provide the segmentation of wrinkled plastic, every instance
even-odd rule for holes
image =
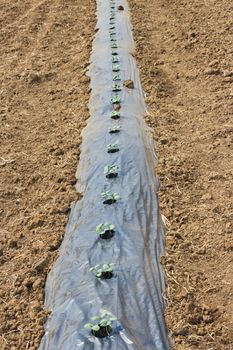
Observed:
[[[121,117],[119,122],[111,119],[112,106],[111,99],[115,94],[111,90],[113,82],[112,61],[109,32],[110,3],[106,0],[97,0],[97,33],[94,41],[89,72],[91,79],[90,117],[87,125],[82,134],[83,138],[80,163],[77,172],[77,190],[84,193],[83,200],[73,204],[64,240],[60,249],[59,257],[48,277],[45,292],[47,308],[52,311],[45,326],[46,330],[39,349],[44,350],[110,350],[170,350],[169,340],[164,320],[165,305],[163,296],[165,289],[165,278],[159,263],[160,258],[164,253],[164,230],[159,211],[157,194],[158,182],[155,176],[154,168],[156,160],[153,141],[149,130],[144,121],[146,109],[138,72],[133,55],[134,45],[126,1],[116,1],[116,6],[123,5],[125,11],[116,11],[116,36],[120,61],[121,90],[119,94],[122,100]],[[118,318],[113,323],[113,331],[109,337],[99,339],[93,336],[84,326],[92,316],[98,314],[102,309],[106,309]],[[108,280],[98,279],[89,269],[94,266],[106,262],[115,263],[114,277]],[[115,236],[108,240],[101,240],[94,230],[99,223],[111,223],[115,225]],[[118,193],[121,197],[114,205],[104,205],[100,192],[108,190]],[[113,164],[119,166],[118,178],[107,179],[104,174],[104,166]],[[107,144],[119,143],[119,152],[107,154]],[[117,123],[122,126],[119,134],[109,134],[108,129]],[[134,83],[134,89],[124,88],[122,82],[130,78]]]

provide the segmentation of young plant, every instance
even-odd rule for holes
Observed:
[[[120,112],[118,111],[113,111],[111,114],[111,118],[115,120],[121,119],[120,118]]]
[[[91,332],[95,337],[102,338],[109,336],[112,330],[112,322],[116,320],[117,318],[109,312],[105,310],[104,310],[99,315],[91,317],[91,322],[84,325],[84,328],[92,330],[91,331]]]
[[[117,92],[121,91],[121,87],[120,84],[112,84],[112,92]]]
[[[116,165],[106,165],[104,168],[104,173],[106,177],[106,178],[110,179],[112,178],[116,178],[118,175],[119,167]]]
[[[115,226],[112,224],[104,223],[102,223],[96,226],[96,233],[101,237],[99,238],[105,239],[109,239],[113,237],[115,232]]]
[[[119,194],[115,192],[113,193],[109,192],[111,191],[106,191],[101,193],[102,198],[104,199],[103,204],[107,204],[110,205],[116,203],[120,198]]]
[[[101,267],[99,264],[91,268],[90,267],[90,271],[94,273],[95,274],[97,278],[108,279],[112,278],[113,276],[113,266],[116,264],[112,263],[104,263]]]
[[[118,63],[120,60],[118,56],[116,55],[112,57],[112,63]]]
[[[115,144],[111,144],[107,145],[107,152],[110,153],[115,153],[119,151],[119,147],[117,143],[113,143]]]
[[[117,43],[116,42],[112,42],[111,44],[111,48],[118,48]]]
[[[118,52],[113,50],[112,51],[112,56],[118,56]]]
[[[120,65],[118,64],[113,64],[112,67],[112,71],[115,72],[119,72],[120,70]]]
[[[111,134],[115,133],[119,133],[121,128],[121,126],[120,125],[116,125],[114,126],[108,129],[110,130],[108,132]]]
[[[120,84],[113,84],[112,87],[112,92],[120,92],[121,91],[121,87]]]
[[[120,81],[121,80],[120,75],[121,74],[116,74],[115,76],[114,74],[113,81]]]
[[[111,98],[111,102],[114,104],[120,104],[121,103],[121,99],[120,96],[116,95]]]

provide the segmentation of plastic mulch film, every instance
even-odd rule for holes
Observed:
[[[51,312],[45,326],[45,333],[40,345],[40,350],[127,350],[170,350],[170,343],[164,319],[165,302],[164,304],[165,278],[159,261],[164,252],[164,230],[159,211],[157,193],[158,184],[154,169],[156,161],[153,141],[149,129],[144,120],[146,109],[138,71],[132,54],[134,47],[128,9],[126,1],[97,0],[97,31],[93,45],[89,75],[91,79],[90,118],[82,134],[83,138],[80,163],[77,172],[77,190],[84,193],[83,200],[73,204],[63,243],[60,249],[59,257],[48,276],[45,293],[45,305]],[[98,332],[85,328],[85,324],[90,322],[92,316],[97,315],[105,309],[117,318],[108,326],[109,335],[105,337],[98,337]],[[90,268],[105,263],[114,264],[109,278],[98,278]],[[133,81],[134,89],[125,87],[123,82],[129,79]],[[124,10],[118,10],[119,5],[123,6]]]

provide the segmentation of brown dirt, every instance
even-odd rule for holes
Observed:
[[[233,93],[232,38],[232,6],[230,1],[200,0],[187,1],[169,0],[136,1],[130,0],[137,50],[136,54],[149,109],[147,120],[154,131],[160,163],[157,171],[162,182],[160,193],[162,211],[167,219],[168,226],[167,233],[168,255],[164,262],[169,279],[167,321],[174,340],[176,350],[230,350],[233,343],[233,290],[232,253],[233,249],[231,211],[231,165],[230,160],[232,127],[230,123]],[[46,315],[43,309],[43,288],[47,273],[57,255],[57,250],[62,240],[71,202],[79,197],[74,191],[75,173],[81,140],[80,133],[88,116],[87,106],[89,85],[85,74],[90,52],[95,20],[94,15],[95,3],[87,0],[78,3],[74,0],[14,1],[2,0],[0,6],[1,104],[0,115],[1,119],[0,188],[1,203],[0,256],[1,271],[0,288],[0,348],[6,350],[37,349],[43,330],[43,325]]]
[[[199,0],[166,0],[136,1],[130,0],[133,26],[137,46],[136,57],[138,62],[149,111],[147,119],[157,141],[157,149],[159,164],[157,171],[161,180],[160,196],[162,212],[167,219],[167,257],[163,263],[168,274],[168,297],[167,322],[175,343],[174,349],[227,350],[233,349],[233,252],[232,207],[231,201],[232,193],[232,164],[230,156],[232,152],[233,70],[233,52],[232,48],[233,28],[233,5],[231,1]]]
[[[43,310],[43,289],[46,275],[57,254],[57,250],[62,240],[69,210],[70,203],[78,197],[73,186],[75,182],[75,171],[79,155],[80,133],[88,116],[87,110],[89,83],[85,74],[90,55],[91,39],[94,33],[95,19],[95,2],[88,0],[78,2],[74,0],[30,0],[18,1],[2,0],[0,6],[0,61],[1,89],[0,126],[1,140],[0,163],[0,195],[1,199],[0,218],[1,222],[0,235],[0,263],[1,267],[0,282],[0,349],[37,349],[43,330],[43,324],[46,316]]]

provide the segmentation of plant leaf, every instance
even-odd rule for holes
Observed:
[[[92,316],[94,317],[91,317],[91,320],[95,321],[93,320],[99,320],[100,318],[100,316]]]
[[[100,323],[101,326],[107,323],[109,321],[105,318],[101,320]]]
[[[92,329],[93,325],[92,323],[88,323],[84,325],[84,328],[87,329]]]
[[[114,321],[118,319],[114,316],[111,316],[110,319],[110,321]]]

